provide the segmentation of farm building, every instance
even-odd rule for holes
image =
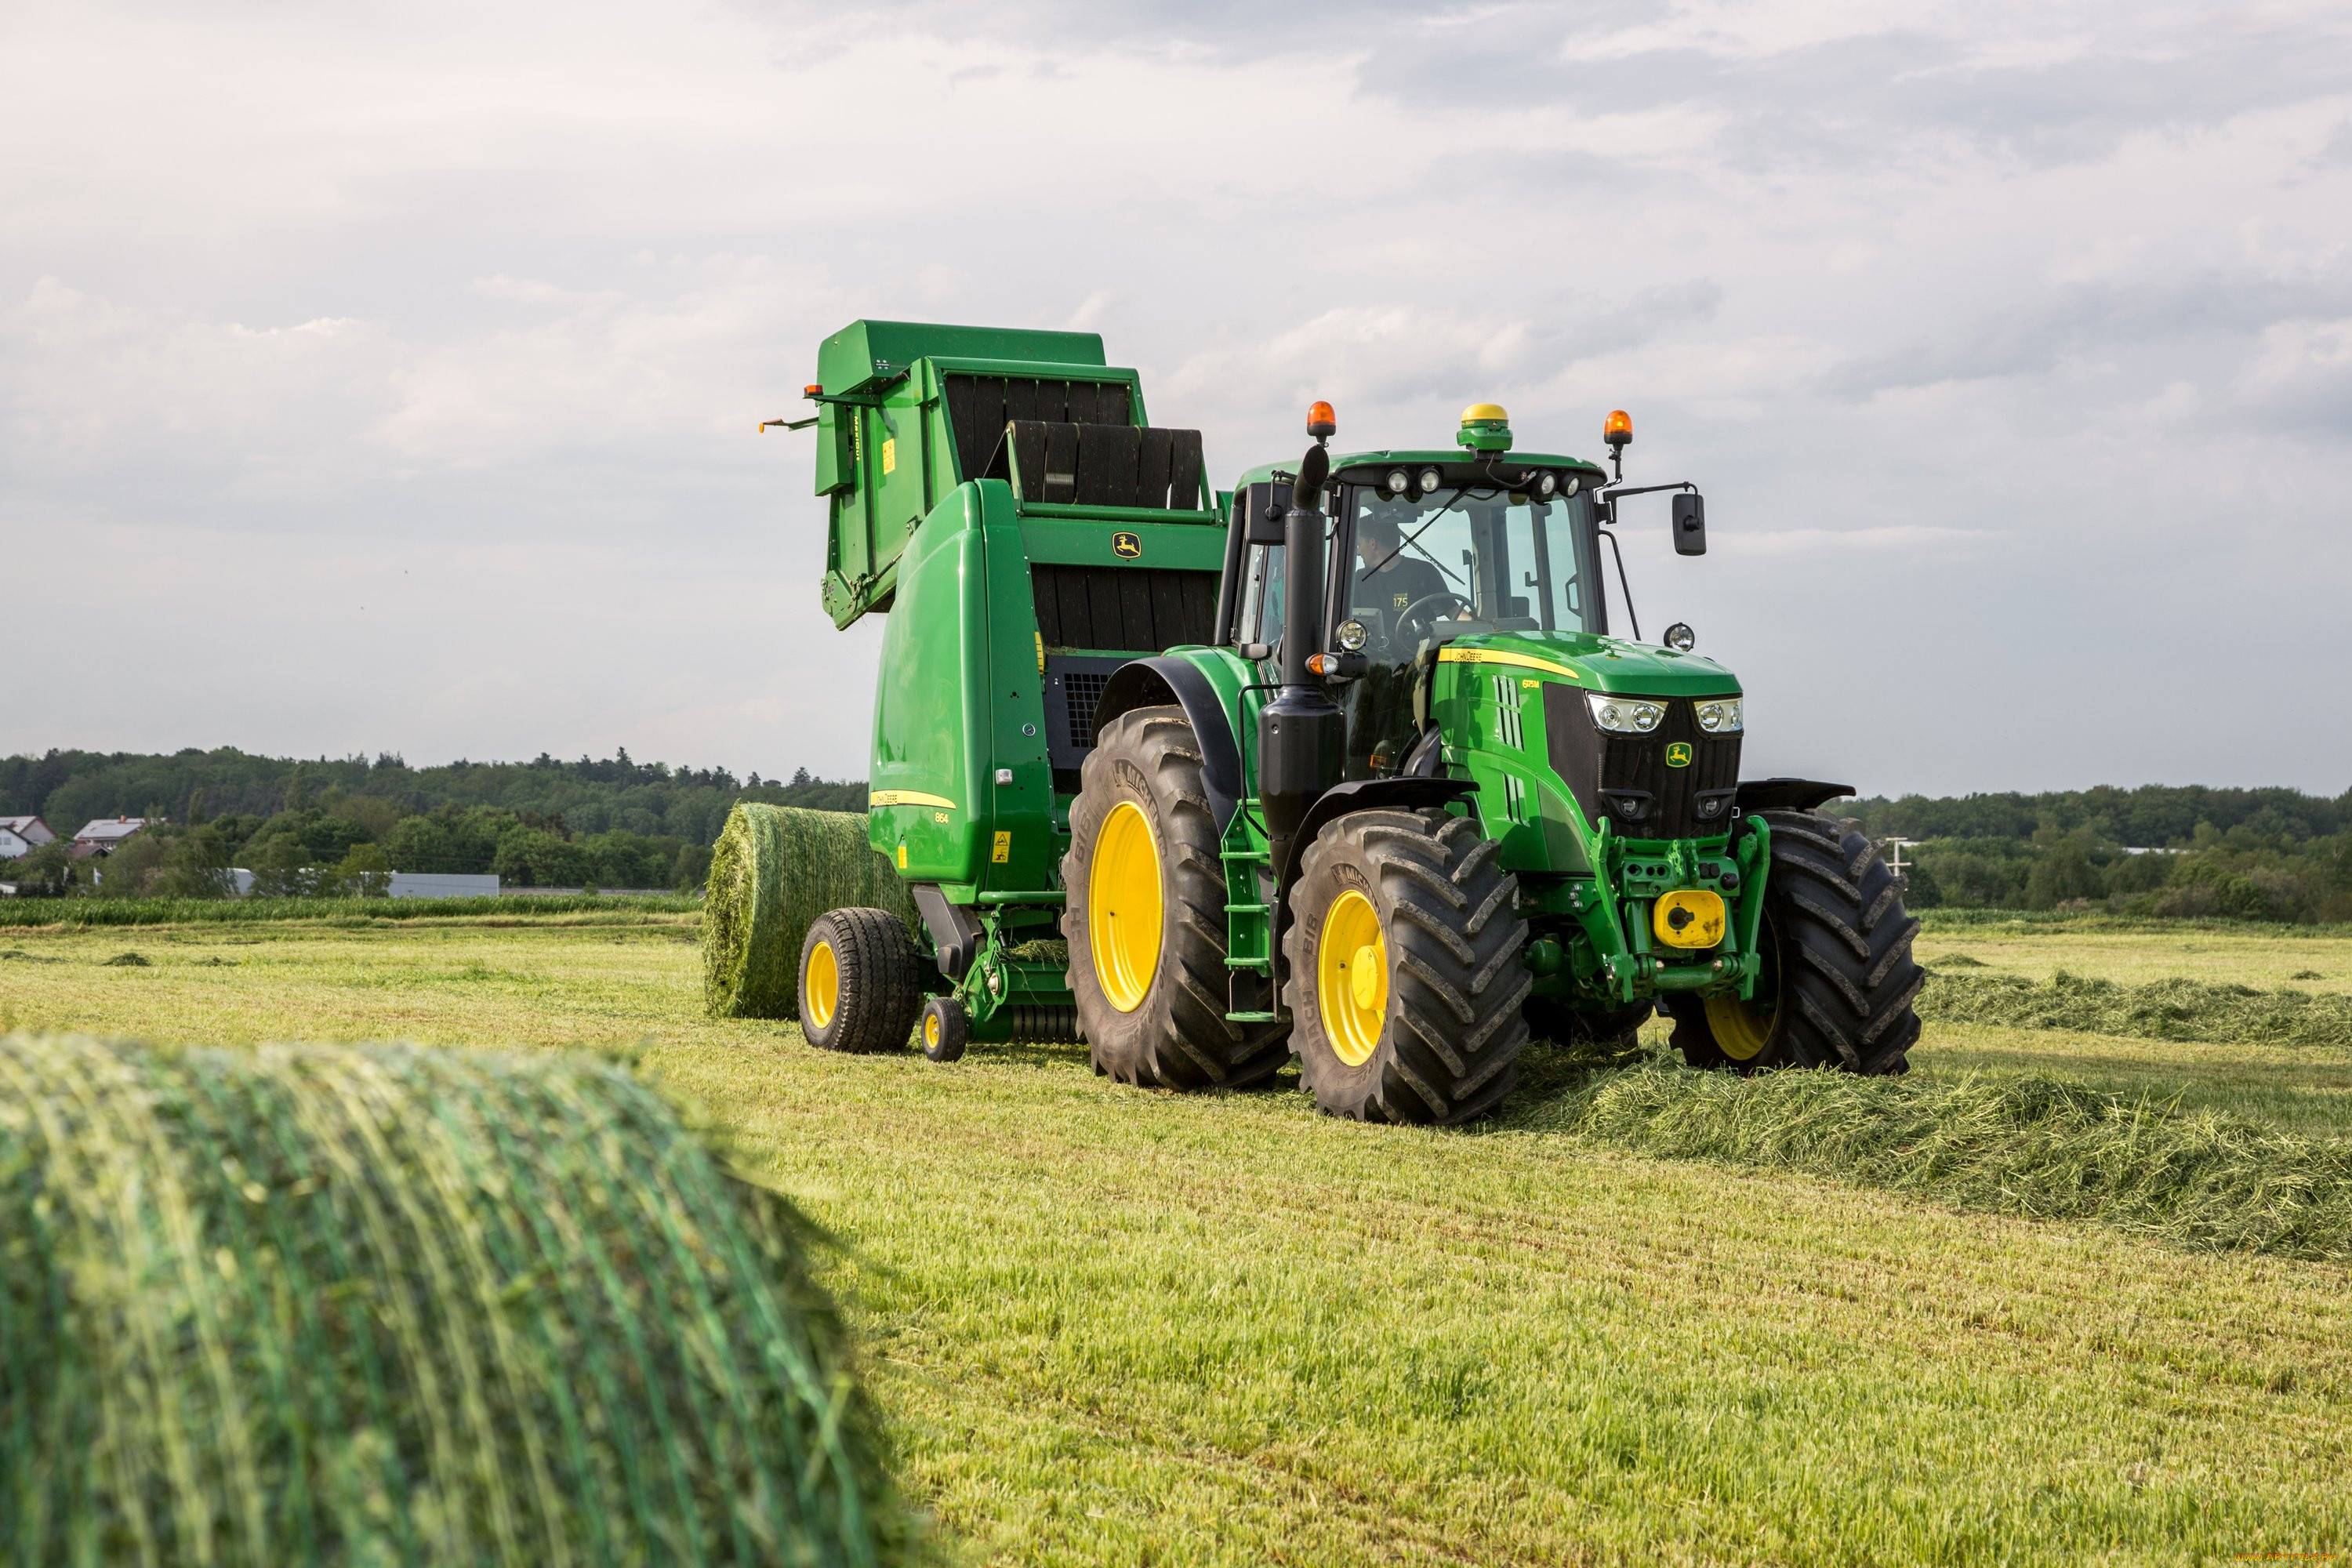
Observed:
[[[496,896],[500,892],[500,879],[495,874],[414,873],[394,871],[391,876],[388,891],[391,897],[456,898]]]
[[[147,826],[151,819],[120,816],[114,819],[96,819],[87,824],[75,837],[72,854],[77,860],[93,854],[107,855]]]
[[[38,846],[54,840],[56,835],[38,816],[0,816],[0,859],[18,858]]]

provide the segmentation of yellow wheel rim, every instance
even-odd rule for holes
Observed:
[[[1362,893],[1349,889],[1332,902],[1325,917],[1317,949],[1318,1004],[1327,1036],[1336,1055],[1348,1066],[1360,1066],[1375,1053],[1383,1029],[1389,990],[1389,970],[1384,938],[1377,910]]]
[[[1777,1007],[1763,1012],[1735,996],[1710,996],[1704,999],[1706,1016],[1716,1045],[1727,1057],[1736,1061],[1752,1060],[1767,1047],[1777,1017]]]
[[[805,1022],[819,1029],[828,1026],[834,1016],[839,1001],[839,967],[836,954],[828,942],[819,941],[811,951],[802,985],[802,1010]]]
[[[940,1018],[937,1013],[931,1013],[925,1017],[923,1024],[923,1037],[927,1049],[935,1049],[940,1041],[941,1028]]]
[[[1097,833],[1088,881],[1087,931],[1095,974],[1107,999],[1120,1012],[1134,1012],[1141,1004],[1152,985],[1162,941],[1163,906],[1160,858],[1151,826],[1138,805],[1123,801],[1111,811]]]

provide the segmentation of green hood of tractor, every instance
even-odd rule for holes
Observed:
[[[1440,656],[1444,663],[1510,665],[1538,675],[1564,673],[1581,689],[1623,694],[1667,697],[1737,696],[1742,691],[1738,679],[1720,664],[1699,655],[1583,632],[1510,632],[1461,637],[1446,643]]]

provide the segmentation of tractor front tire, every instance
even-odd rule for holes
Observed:
[[[1667,997],[1663,1005],[1675,1021],[1673,1041],[1689,1066],[1751,1072],[1783,1066],[1834,1068],[1863,1076],[1892,1076],[1907,1071],[1907,1051],[1921,1032],[1914,1004],[1926,977],[1911,954],[1919,922],[1904,910],[1899,882],[1866,836],[1822,813],[1774,810],[1757,814],[1769,829],[1771,859],[1765,896],[1763,971],[1753,1005],[1730,998]]]
[[[1124,713],[1105,725],[1082,767],[1080,793],[1070,810],[1071,845],[1061,865],[1066,904],[1063,923],[1077,1017],[1097,1070],[1123,1084],[1191,1090],[1263,1084],[1286,1064],[1287,1048],[1279,1032],[1229,1023],[1225,891],[1218,829],[1208,806],[1198,741],[1179,706],[1155,706]]]
[[[810,1045],[824,1050],[863,1054],[899,1050],[905,1048],[922,1004],[921,963],[901,919],[885,910],[857,908],[832,910],[813,922],[803,942],[799,972],[800,1022]]]
[[[1290,896],[1287,994],[1304,1085],[1327,1114],[1361,1121],[1449,1126],[1485,1114],[1517,1085],[1518,1056],[1529,1038],[1524,1009],[1533,980],[1521,961],[1528,928],[1516,910],[1517,880],[1498,865],[1499,842],[1482,837],[1475,822],[1441,814],[1374,809],[1346,815],[1326,826],[1307,848]]]

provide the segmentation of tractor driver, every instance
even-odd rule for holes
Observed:
[[[1353,607],[1380,611],[1379,624],[1385,626],[1391,646],[1399,644],[1402,613],[1435,595],[1438,598],[1417,612],[1416,621],[1423,625],[1440,614],[1458,608],[1461,601],[1451,597],[1449,586],[1439,569],[1428,561],[1403,551],[1397,520],[1381,510],[1368,510],[1357,521],[1356,546],[1360,563],[1352,595]]]

